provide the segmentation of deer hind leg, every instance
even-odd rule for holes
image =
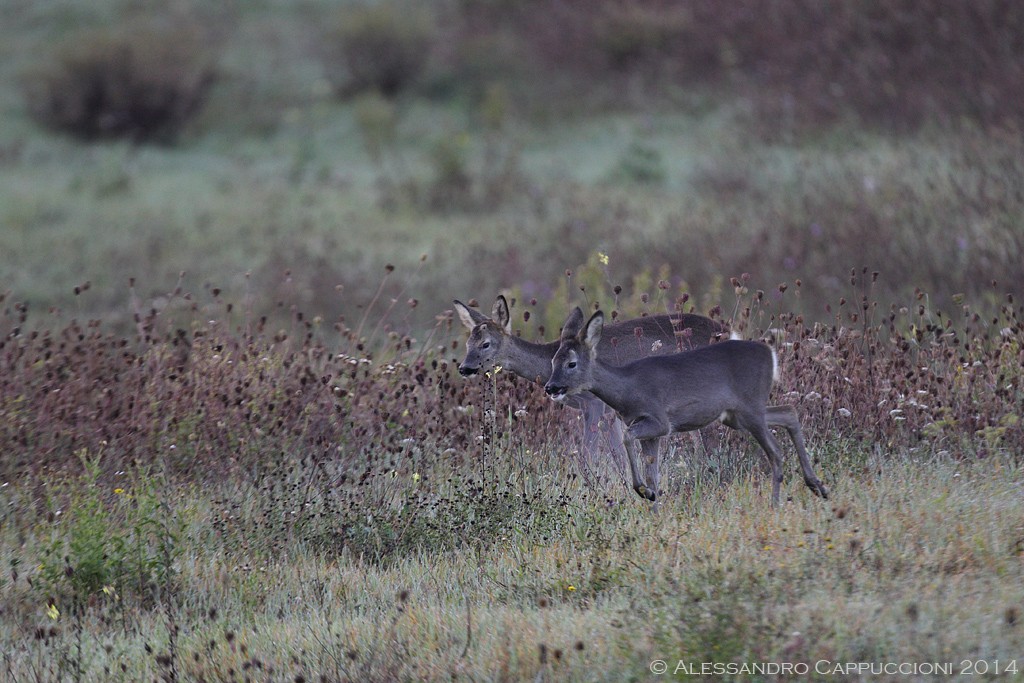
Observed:
[[[817,495],[824,499],[828,499],[828,491],[815,473],[806,449],[798,416],[794,407],[786,405],[787,406],[771,406],[766,409],[766,423],[771,426],[783,426],[789,434],[797,451],[805,484]]]
[[[781,484],[783,477],[782,459],[781,452],[767,425],[763,416],[757,418],[731,414],[722,422],[729,426],[747,431],[755,438],[766,454],[770,462],[772,473],[772,506],[775,507],[779,505]]]
[[[644,461],[644,477],[645,487],[636,489],[640,495],[652,501],[656,500],[658,493],[660,458],[660,438],[670,433],[671,429],[665,421],[657,417],[649,415],[644,415],[637,418],[630,424],[626,435],[627,439],[635,439],[639,442]]]

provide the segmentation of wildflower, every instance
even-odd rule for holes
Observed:
[[[837,411],[838,415],[845,418],[849,418],[852,414],[851,411],[845,408],[839,408]]]
[[[124,493],[124,489],[122,488],[115,488],[114,491],[115,494],[120,495]]]
[[[49,603],[47,607],[47,614],[52,620],[56,620],[60,617],[60,612],[54,603]]]
[[[609,263],[609,258],[605,253],[598,252],[597,256],[600,263],[607,266]]]
[[[575,586],[573,585],[569,585],[568,584],[567,589],[570,592],[574,592],[577,590]]]
[[[420,474],[418,473],[413,473],[412,478],[414,482],[418,482],[420,479]]]

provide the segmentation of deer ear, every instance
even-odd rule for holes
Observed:
[[[595,312],[587,323],[585,328],[579,333],[580,341],[584,343],[589,349],[596,349],[602,335],[604,320],[604,313],[600,310]]]
[[[508,303],[506,299],[503,295],[499,295],[496,299],[492,308],[492,319],[497,322],[499,326],[503,328],[506,334],[512,334],[510,312]]]
[[[458,315],[462,323],[467,329],[472,330],[478,325],[488,320],[486,316],[470,308],[458,300],[454,300],[453,304]]]
[[[562,331],[560,336],[560,340],[572,339],[577,336],[583,324],[583,312],[579,307],[575,307],[568,317],[563,325]]]

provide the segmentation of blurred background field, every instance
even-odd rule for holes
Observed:
[[[5,3],[0,78],[0,281],[15,300],[121,324],[131,317],[129,278],[142,301],[161,304],[180,279],[188,292],[216,288],[257,315],[274,314],[281,301],[333,321],[371,300],[387,263],[398,269],[383,294],[420,301],[403,321],[413,330],[430,324],[452,297],[488,297],[503,287],[546,302],[558,291],[577,295],[564,273],[607,254],[605,302],[615,284],[638,297],[637,276],[668,280],[667,304],[689,291],[712,303],[727,279],[747,272],[758,289],[802,279],[802,313],[821,320],[851,268],[878,270],[880,299],[907,302],[916,287],[948,309],[953,295],[988,296],[992,289],[1019,292],[1021,280],[1024,86],[1024,11],[1014,2],[754,2],[618,3],[442,1],[422,3],[244,2],[12,1]],[[74,288],[89,282],[89,295],[76,298]]]
[[[1008,0],[731,0],[430,0],[421,3],[325,1],[2,0],[0,45],[0,679],[16,681],[646,680],[652,662],[942,662],[962,673],[1024,670],[1024,535],[1022,505],[1024,322],[1018,312],[1024,274],[1024,4]],[[500,290],[514,298],[514,328],[550,339],[573,303],[633,315],[681,308],[724,318],[746,337],[771,339],[784,370],[773,401],[794,405],[832,501],[812,499],[788,465],[782,507],[768,511],[767,478],[751,442],[713,430],[706,441],[668,440],[661,512],[655,516],[625,487],[625,463],[579,456],[576,415],[551,403],[537,386],[496,369],[471,381],[455,373],[465,333],[447,312],[454,297],[488,306]]]

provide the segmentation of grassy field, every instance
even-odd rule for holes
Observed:
[[[1023,387],[1024,136],[1019,108],[1022,12],[1012,3],[862,3],[861,11],[816,3],[687,3],[578,6],[575,0],[526,0],[502,14],[494,3],[429,3],[429,18],[407,12],[413,43],[428,24],[427,68],[397,93],[349,92],[324,43],[394,17],[332,2],[160,3],[11,0],[0,29],[0,679],[13,681],[772,680],[1014,680],[1024,668],[1024,391]],[[749,338],[770,337],[783,363],[774,401],[795,405],[831,501],[813,499],[799,480],[791,450],[781,506],[773,510],[761,452],[745,438],[673,439],[663,465],[664,499],[656,515],[629,490],[624,463],[580,460],[577,415],[552,404],[536,386],[497,371],[470,382],[455,373],[464,337],[449,310],[453,297],[487,306],[498,291],[515,299],[512,324],[526,336],[551,338],[572,304],[636,315],[679,309],[721,317]],[[173,141],[85,140],[46,128],[32,112],[29,84],[64,43],[89,46],[81,31],[180,15],[208,29],[216,68],[204,106]]]
[[[545,97],[499,79],[482,95],[441,88],[459,69],[439,67],[420,91],[392,101],[366,94],[342,100],[332,95],[327,69],[317,57],[317,25],[331,22],[327,7],[237,7],[225,19],[201,2],[194,11],[220,31],[217,76],[206,105],[175,146],[135,145],[115,140],[83,144],[66,135],[46,133],[30,117],[20,85],[61,39],[74,40],[76,28],[103,26],[123,6],[113,1],[83,6],[58,2],[15,3],[0,81],[0,160],[6,180],[0,188],[0,272],[13,297],[45,312],[53,306],[79,317],[130,320],[129,278],[143,302],[160,304],[179,281],[191,292],[215,287],[260,315],[273,315],[281,301],[330,320],[361,315],[358,307],[371,299],[386,263],[395,265],[406,288],[387,286],[385,296],[415,297],[423,304],[408,317],[411,329],[423,329],[456,297],[491,296],[498,289],[520,287],[524,296],[550,301],[566,269],[577,269],[599,252],[609,255],[608,283],[632,290],[634,275],[666,272],[673,292],[707,293],[746,271],[761,290],[800,278],[805,284],[800,312],[822,320],[851,267],[881,271],[877,294],[885,301],[907,302],[918,287],[948,311],[953,294],[981,295],[995,279],[1004,291],[1019,291],[1024,140],[1012,120],[899,129],[844,119],[816,128],[761,114],[751,94],[700,83],[640,89],[640,102],[610,98],[619,81],[591,76],[592,90],[557,92]],[[76,301],[73,288],[88,282],[92,294]]]
[[[303,486],[302,472],[274,482],[285,492],[275,506],[257,502],[266,492],[254,484],[171,487],[160,485],[155,510],[131,509],[140,484],[126,480],[109,515],[136,517],[120,533],[132,545],[143,514],[158,514],[159,525],[142,533],[170,546],[173,581],[154,589],[153,604],[140,603],[132,573],[116,588],[100,590],[81,607],[61,597],[49,617],[46,593],[20,579],[4,587],[4,671],[9,680],[317,680],[528,680],[650,680],[651,663],[805,663],[811,667],[861,662],[934,663],[961,671],[968,660],[1006,667],[1021,660],[1021,475],[1019,463],[993,459],[968,464],[930,453],[891,459],[878,471],[842,467],[854,455],[817,448],[835,493],[832,507],[791,486],[794,501],[772,512],[764,474],[741,477],[723,490],[710,483],[670,500],[654,516],[617,485],[595,490],[581,486],[563,457],[531,459],[525,471],[512,468],[503,452],[486,487],[510,485],[518,491],[500,512],[508,526],[477,541],[472,516],[450,530],[458,550],[419,549],[380,563],[356,554],[325,552],[313,532],[331,533],[332,521],[303,518],[304,497],[286,489]],[[33,565],[55,537],[85,533],[82,508],[62,508],[63,524],[27,512],[35,504],[23,494],[4,492],[5,517],[3,559],[39,582]],[[541,511],[519,494],[518,488],[557,506]],[[83,487],[77,495],[109,498],[112,492]],[[415,489],[417,482],[404,473],[395,491]],[[852,674],[821,676],[824,681],[868,678]],[[885,676],[898,680],[928,680],[942,676]]]

